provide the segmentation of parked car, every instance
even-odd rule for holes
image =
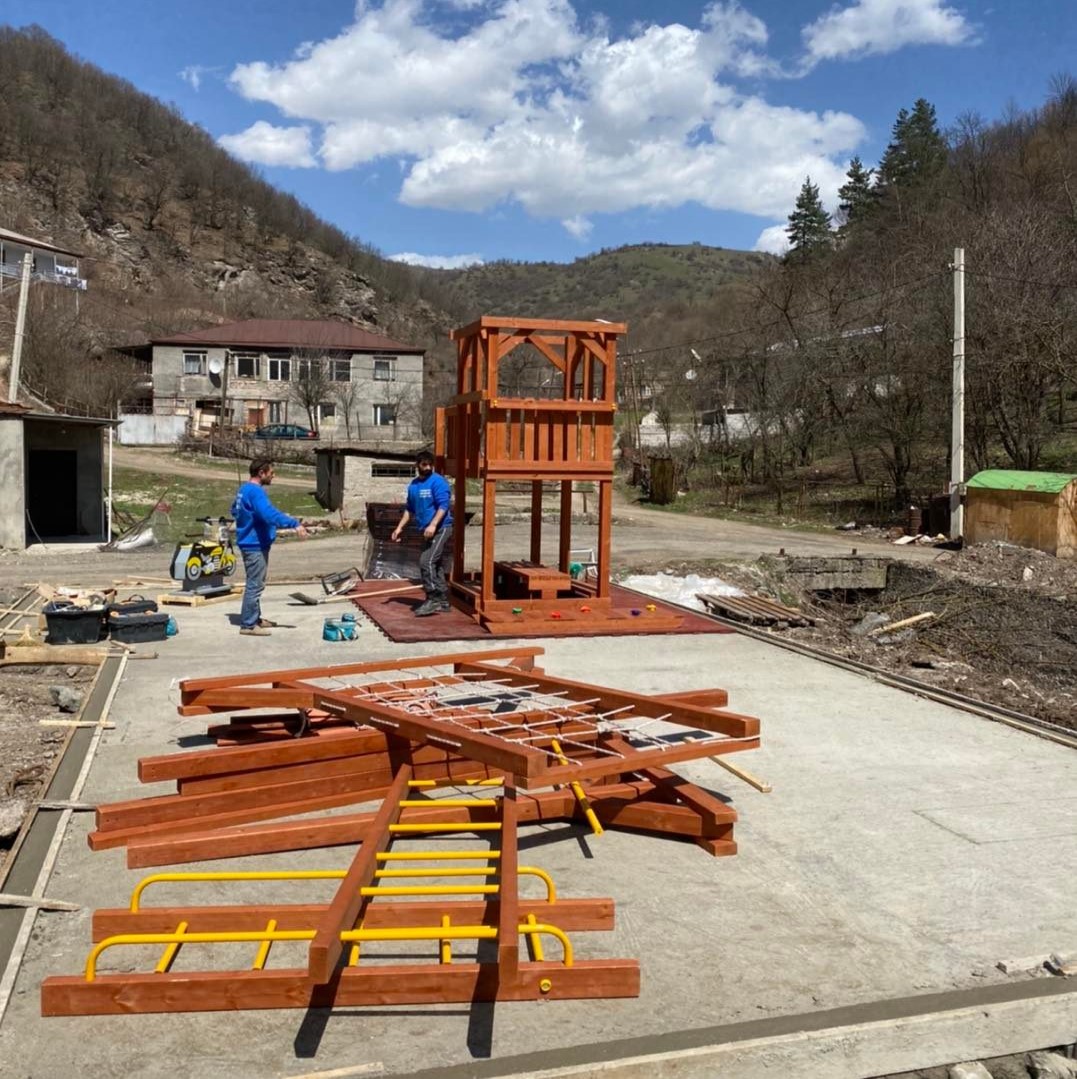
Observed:
[[[318,433],[308,428],[294,424],[272,424],[259,427],[254,431],[253,436],[260,439],[295,440],[300,439],[318,439]]]

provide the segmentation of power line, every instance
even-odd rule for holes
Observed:
[[[966,269],[962,271],[967,275],[1022,284],[1034,285],[1039,287],[1061,289],[1077,289],[1077,282],[1046,281],[1032,278],[1019,277],[995,273],[988,271],[975,271]]]
[[[622,353],[620,357],[625,359],[667,351],[687,348],[694,345],[707,344],[752,332],[783,325],[785,320],[780,318],[760,326],[729,331],[716,335],[684,341],[671,345],[661,346]],[[950,276],[951,270],[938,271],[851,298],[846,302],[850,304],[859,302],[915,285],[922,284],[942,276]],[[830,307],[821,307],[796,314],[796,318],[805,318],[829,312]]]

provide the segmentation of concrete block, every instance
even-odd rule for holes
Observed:
[[[948,1079],[993,1079],[992,1075],[980,1061],[955,1064],[948,1069]]]

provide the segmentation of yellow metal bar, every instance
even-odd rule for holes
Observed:
[[[458,823],[399,823],[390,825],[389,829],[391,833],[457,832],[497,831],[501,829],[501,824],[497,822],[462,822]]]
[[[132,894],[129,908],[131,912],[138,912],[141,896],[148,886],[155,883],[168,882],[242,881],[251,880],[261,881],[282,880],[321,880],[342,879],[346,874],[346,870],[328,870],[252,871],[198,872],[179,872],[154,874],[142,879],[136,886]]]
[[[440,941],[440,961],[443,965],[447,965],[451,964],[452,958],[451,943],[449,939],[443,937]],[[444,914],[441,919],[442,928],[446,929],[450,927],[450,917]]]
[[[495,895],[499,893],[500,885],[423,885],[401,886],[377,886],[360,888],[360,895],[373,897],[382,896],[430,896],[453,895]]]
[[[586,795],[580,783],[573,781],[569,785],[571,790],[593,831],[595,835],[602,835],[604,830],[592,808]],[[551,747],[561,764],[566,765],[570,762],[562,752],[559,742],[555,739],[551,739]]]
[[[540,962],[544,961],[544,954],[539,934],[532,932],[528,932],[527,938],[530,948],[531,956],[534,961]],[[538,926],[537,919],[533,912],[527,916],[526,923],[528,927]]]
[[[438,851],[432,850],[413,852],[380,852],[375,856],[379,862],[394,861],[476,860],[499,859],[501,855],[500,850],[476,851]]]
[[[377,879],[441,877],[466,877],[483,876],[488,877],[496,875],[498,871],[495,867],[465,868],[444,868],[433,867],[424,869],[414,869],[378,870],[374,873]],[[527,866],[518,866],[517,875],[539,877],[547,886],[547,902],[556,901],[556,888],[551,876],[542,868]],[[387,894],[383,888],[372,889],[373,894]]]
[[[479,806],[497,806],[497,799],[468,798],[458,799],[447,798],[441,799],[423,798],[425,799],[410,799],[402,800],[399,804],[403,808],[414,807],[432,808],[436,807],[451,808],[467,808]]]
[[[252,966],[252,970],[263,970],[268,958],[273,941],[270,939],[265,939],[261,943]],[[267,923],[266,929],[267,933],[273,933],[276,929],[278,922],[274,919],[270,919]],[[531,914],[531,918],[535,917]]]
[[[447,787],[490,786],[502,786],[504,781],[500,779],[485,778],[487,779],[443,781],[445,780],[410,780],[407,785],[412,788]]]
[[[228,871],[163,873],[151,875],[140,881],[133,891],[129,906],[130,912],[138,912],[144,892],[150,884],[167,882],[180,883],[206,882],[249,881],[338,880],[345,878],[347,871],[343,869],[324,870]],[[375,878],[408,878],[464,876],[491,876],[497,871],[487,867],[471,869],[463,868],[432,868],[426,869],[380,869],[375,872]],[[462,888],[447,892],[446,886],[415,886],[408,888],[371,887],[362,890],[363,895],[424,895],[481,893],[494,894],[497,890],[487,891],[477,888]],[[553,902],[557,896],[553,881],[545,871],[536,867],[518,867],[520,875],[537,876],[547,884],[547,900]],[[429,857],[480,860],[500,856],[500,851],[490,852],[447,852]],[[378,855],[379,859],[392,857],[391,851]],[[426,852],[419,852],[415,857],[427,857]]]
[[[178,940],[168,944],[155,968],[155,973],[165,973],[169,970],[176,955],[182,945]],[[176,933],[182,935],[188,927],[189,923],[185,921],[181,921],[177,926]]]
[[[257,931],[185,932],[134,934],[120,934],[105,939],[96,944],[87,957],[85,976],[87,981],[95,980],[97,960],[105,950],[118,945],[171,945],[229,943],[295,942],[313,940],[316,929],[287,930],[269,929]],[[497,939],[497,927],[482,925],[445,926],[444,917],[441,925],[428,927],[384,928],[358,928],[340,932],[340,941],[350,944],[369,941],[419,941],[424,940]],[[554,925],[529,921],[517,926],[518,933],[527,935],[544,934],[555,936],[562,944],[564,966],[572,966],[574,959],[571,943],[563,931]]]
[[[374,873],[376,878],[406,878],[445,877],[485,876],[493,876],[499,871],[493,867],[469,868],[457,868],[431,867],[423,869],[394,869],[378,870]]]
[[[543,923],[533,923],[529,922],[518,927],[518,931],[534,939],[537,934],[550,934],[560,941],[563,949],[563,960],[564,966],[569,967],[573,966],[574,956],[570,940],[562,930],[555,926]]]
[[[356,942],[351,945],[347,966],[358,966],[360,955],[360,944]]]

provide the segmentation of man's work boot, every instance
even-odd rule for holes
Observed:
[[[436,597],[428,597],[425,601],[414,610],[415,616],[420,617],[430,616],[442,610],[439,602]]]
[[[239,631],[240,635],[261,636],[268,636],[272,634],[270,630],[259,625],[256,625],[251,627],[241,627]]]

